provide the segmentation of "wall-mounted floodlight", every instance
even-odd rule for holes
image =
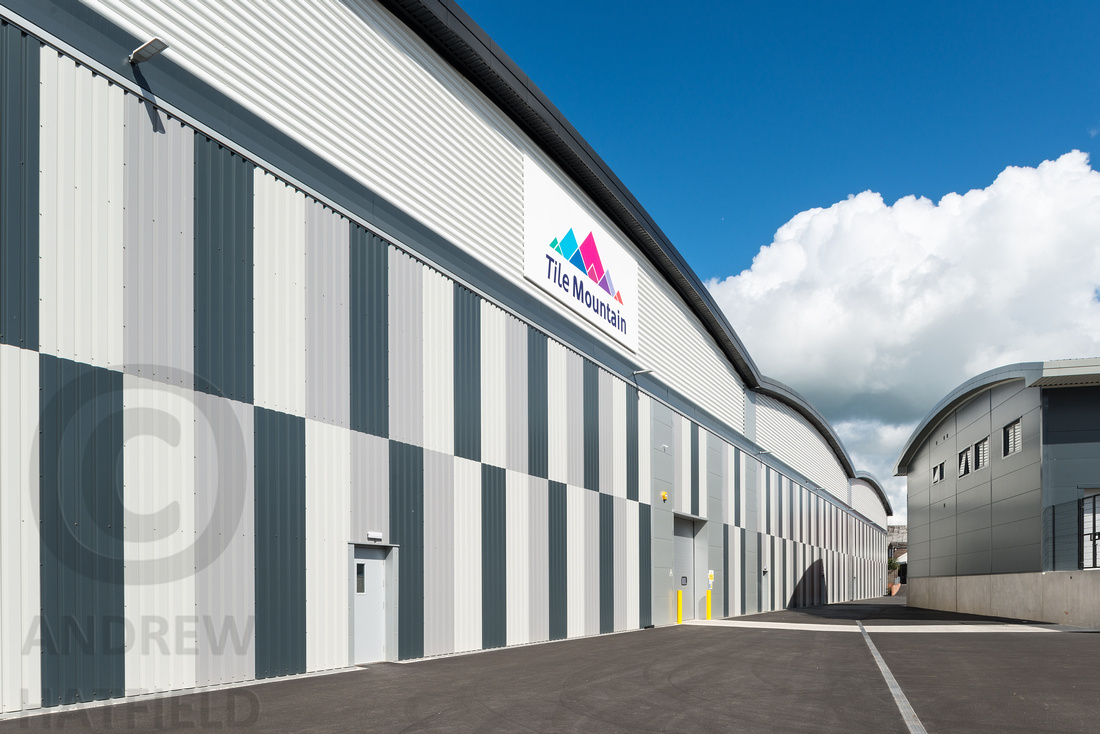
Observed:
[[[136,65],[148,61],[168,48],[168,44],[158,37],[154,37],[133,51],[128,58],[129,63]]]
[[[632,371],[632,376],[636,376],[642,374],[649,374],[655,372],[652,368],[642,369]]]
[[[771,454],[771,451],[766,449],[761,449],[757,451],[757,455]]]

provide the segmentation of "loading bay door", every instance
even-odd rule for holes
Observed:
[[[696,605],[694,585],[694,549],[695,541],[694,522],[689,519],[674,516],[674,588],[683,592],[683,620],[695,619],[695,609]]]

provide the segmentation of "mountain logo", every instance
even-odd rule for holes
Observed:
[[[613,283],[610,271],[605,269],[592,232],[579,244],[571,228],[561,240],[555,239],[550,245],[550,249],[560,254],[571,264],[583,273],[600,288],[622,305],[621,293],[617,291]]]

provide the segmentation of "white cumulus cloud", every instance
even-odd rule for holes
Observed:
[[[888,206],[879,194],[867,191],[830,206],[801,212],[778,230],[772,244],[762,248],[747,271],[706,283],[763,372],[801,391],[832,421],[859,467],[873,471],[888,487],[896,513],[904,518],[904,481],[890,478],[893,464],[912,428],[948,391],[975,374],[1007,363],[1100,355],[1100,172],[1092,170],[1086,153],[1074,151],[1035,167],[1007,167],[987,188],[944,196],[939,202],[908,196]]]

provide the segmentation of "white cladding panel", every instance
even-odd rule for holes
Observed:
[[[828,491],[841,501],[847,503],[848,479],[829,445],[809,422],[790,407],[768,396],[757,395],[757,442],[793,468]]]
[[[40,411],[39,400],[39,354],[0,343],[0,443],[0,587],[3,591],[3,602],[0,606],[0,714],[39,707],[41,703],[40,588],[40,542],[38,518],[39,486],[39,456],[37,448]]]
[[[736,372],[697,318],[649,264],[639,268],[638,276],[640,301],[639,326],[639,361],[644,367],[654,369],[657,376],[739,432],[744,432],[744,387]]]
[[[887,528],[887,517],[885,509],[875,490],[865,480],[853,479],[851,485],[852,507],[883,529]]]
[[[454,590],[455,594],[454,611],[454,651],[459,652],[482,649],[482,539],[481,516],[482,496],[480,463],[456,457],[454,461]]]
[[[204,1],[188,0],[91,0],[88,4],[144,39],[158,35],[171,45],[164,54],[253,111],[404,210],[507,276],[522,278],[522,158],[512,124],[471,85],[395,18],[376,4],[359,0],[317,0],[307,3],[262,3],[245,0]]]
[[[123,357],[124,94],[121,88],[43,45],[41,55],[40,216],[39,220],[40,352],[101,367],[122,369]]]

